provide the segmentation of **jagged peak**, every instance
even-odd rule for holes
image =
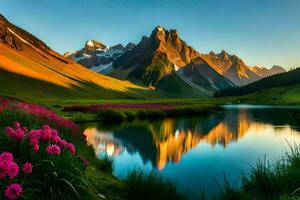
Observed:
[[[216,53],[214,51],[210,51],[208,54],[208,55],[215,56],[216,56]]]
[[[129,50],[133,49],[136,45],[135,43],[130,42],[125,46],[125,50]]]
[[[286,71],[284,68],[284,67],[277,65],[273,65],[271,69],[282,69]]]
[[[109,47],[98,41],[91,39],[89,40],[87,40],[85,44],[85,47],[84,48],[90,51],[92,51],[98,49],[102,49],[104,50],[109,48]]]
[[[229,53],[227,53],[224,49],[222,50],[221,50],[220,54],[223,55],[229,55]]]
[[[165,31],[165,28],[163,26],[159,25],[157,25],[154,30],[161,31]]]
[[[120,43],[115,45],[110,47],[110,49],[124,49],[125,47]]]

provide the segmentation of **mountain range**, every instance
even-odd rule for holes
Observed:
[[[168,30],[158,25],[148,37],[144,36],[138,44],[128,43],[125,47],[121,44],[109,46],[95,40],[88,40],[83,48],[73,53],[65,53],[63,56],[53,50],[40,40],[28,32],[14,25],[0,15],[0,68],[1,94],[5,96],[34,98],[35,95],[41,98],[64,98],[131,98],[160,97],[205,97],[212,96],[217,92],[252,82],[273,74],[284,72],[283,68],[275,66],[271,69],[247,66],[241,59],[224,51],[218,54],[211,52],[207,54],[201,54],[182,40],[176,30]]]
[[[162,86],[159,82],[166,77],[173,76],[177,76],[185,82],[191,83],[191,79],[186,79],[178,74],[188,75],[186,73],[178,72],[196,62],[193,60],[196,59],[199,66],[199,61],[211,68],[224,78],[223,83],[220,87],[212,84],[210,89],[216,90],[223,89],[230,86],[240,86],[248,84],[274,74],[285,72],[285,69],[279,66],[274,66],[270,69],[255,66],[253,67],[247,66],[244,61],[235,55],[230,55],[224,50],[217,54],[213,52],[206,54],[199,53],[195,49],[188,45],[181,38],[176,30],[168,30],[158,25],[152,32],[149,37],[143,36],[140,42],[136,45],[129,43],[131,48],[125,48],[119,44],[121,51],[112,51],[104,45],[105,49],[97,48],[93,51],[89,51],[88,54],[82,55],[82,50],[86,48],[87,44],[95,40],[88,40],[84,48],[74,53],[67,53],[66,56],[95,71],[120,79],[130,80],[136,83],[148,86],[150,85],[156,87],[157,85]],[[215,73],[211,73],[208,77],[200,78],[210,82],[216,78]],[[196,87],[203,87],[197,80]],[[192,81],[193,88],[196,82]],[[103,62],[97,62],[97,60],[103,60]],[[104,61],[109,58],[109,62]],[[218,79],[220,83],[220,77]]]

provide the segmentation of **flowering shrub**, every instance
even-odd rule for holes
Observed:
[[[48,125],[44,125],[37,129],[28,130],[26,127],[22,127],[19,122],[15,122],[13,126],[6,127],[3,135],[0,135],[9,150],[2,151],[6,148],[2,144],[0,150],[0,191],[5,198],[10,200],[14,200],[21,196],[25,198],[29,191],[34,191],[34,195],[40,196],[44,199],[60,199],[60,195],[65,191],[64,196],[68,199],[80,199],[80,192],[86,193],[92,188],[82,171],[87,167],[88,162],[81,156],[76,156],[76,149],[74,145],[61,138],[59,132]]]
[[[4,152],[0,154],[0,179],[3,181],[8,182],[16,178],[19,174],[19,168],[18,164],[14,161],[14,159],[13,155],[9,152]],[[8,199],[14,200],[15,199],[19,196],[20,196],[22,192],[22,188],[21,184],[17,183],[11,183],[10,185],[9,183],[5,189],[4,196]],[[26,162],[23,166],[23,170],[25,174],[26,172],[27,174],[32,173],[32,165],[30,162]]]
[[[73,122],[65,118],[60,116],[48,109],[40,105],[32,103],[21,102],[9,99],[1,98],[0,96],[0,112],[7,109],[17,111],[22,111],[29,114],[33,115],[37,117],[39,121],[41,121],[45,123],[47,122],[51,124],[55,124],[58,128],[66,128],[71,130],[72,132],[77,134],[80,133],[80,128]]]
[[[78,126],[74,123],[71,121],[64,118],[49,110],[42,106],[36,104],[20,102],[16,104],[15,104],[14,108],[17,109],[22,110],[30,114],[32,114],[39,117],[40,120],[44,121],[55,122],[58,126],[59,127],[65,127],[70,129],[77,133],[81,131],[80,130]]]

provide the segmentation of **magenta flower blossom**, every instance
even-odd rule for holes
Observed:
[[[20,184],[16,183],[11,183],[13,184],[8,185],[5,190],[4,193],[6,197],[10,200],[14,200],[19,196],[22,194],[22,186]]]
[[[30,162],[26,162],[23,166],[22,169],[25,174],[29,174],[32,173],[32,164]]]
[[[39,145],[37,144],[35,144],[31,147],[33,147],[34,152],[38,152],[39,150]]]
[[[15,178],[17,175],[18,177],[19,172],[19,168],[17,164],[14,162],[9,162],[7,165],[7,174],[11,180],[12,179]]]
[[[21,126],[19,122],[15,122],[14,124],[16,128],[20,128]]]
[[[27,137],[29,140],[34,139],[40,140],[38,139],[40,139],[41,131],[42,130],[32,130],[28,133]]]
[[[0,179],[4,179],[6,177],[7,173],[7,163],[1,162],[0,163]]]
[[[60,149],[61,148],[65,148],[67,144],[68,143],[64,140],[62,138],[59,142]]]
[[[75,146],[73,144],[69,143],[68,142],[67,147],[68,151],[73,155],[75,154]]]
[[[57,130],[53,129],[51,130],[51,134],[53,137],[58,135],[58,134]]]
[[[61,151],[59,146],[54,144],[53,145],[49,145],[47,148],[47,152],[51,155],[56,155],[60,154],[60,150]]]
[[[13,161],[13,155],[9,152],[2,152],[4,153],[0,154],[0,162],[9,162]]]
[[[44,141],[48,141],[52,139],[51,129],[49,128],[50,129],[43,128],[41,132],[41,139],[46,140]]]
[[[13,138],[15,135],[16,134],[14,129],[10,127],[6,127],[5,130],[6,134],[10,137]]]
[[[56,135],[57,136],[53,136],[52,139],[54,142],[58,142],[62,139],[60,137]]]
[[[16,130],[14,130],[14,129],[10,127],[6,127],[5,131],[7,135],[13,139],[19,141],[17,142],[21,142],[23,140],[25,133],[20,127],[16,128]]]
[[[25,133],[21,128],[17,128],[15,132],[16,133],[14,137],[13,138],[19,142],[21,142],[23,140]]]

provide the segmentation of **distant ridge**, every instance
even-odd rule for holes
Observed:
[[[300,68],[296,68],[296,69],[288,71],[288,72],[277,74],[267,77],[255,82],[242,87],[238,87],[229,89],[221,90],[214,95],[218,97],[223,96],[237,96],[244,95],[256,92],[267,89],[278,87],[283,87],[293,85],[300,84]]]
[[[238,86],[243,86],[261,79],[268,76],[275,74],[286,72],[286,70],[282,67],[278,66],[274,66],[270,69],[254,66],[256,67],[250,67],[245,64],[240,58],[235,55],[231,55],[226,52],[227,51],[222,50],[219,54],[215,54],[214,52],[210,52],[209,54],[204,54],[202,55],[205,60],[219,73],[227,78]]]

